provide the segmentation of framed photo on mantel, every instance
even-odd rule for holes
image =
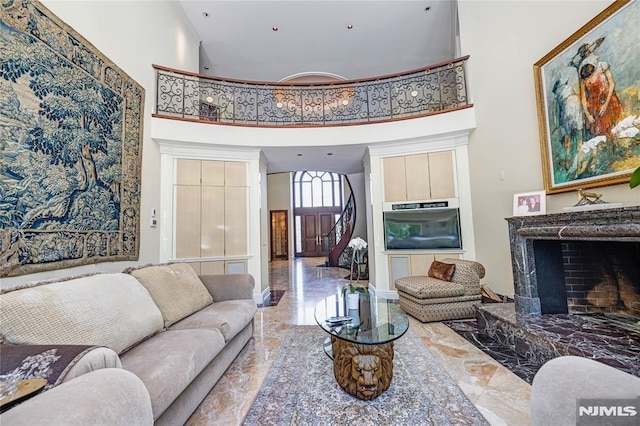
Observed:
[[[513,216],[529,216],[546,214],[546,192],[543,190],[539,191],[514,194],[513,207]]]
[[[640,0],[618,0],[560,44],[534,65],[539,128],[545,189],[548,194],[628,182],[632,171],[640,165],[640,72],[638,66],[640,62]]]

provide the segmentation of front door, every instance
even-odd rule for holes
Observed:
[[[298,255],[304,257],[316,257],[328,255],[328,248],[324,240],[323,236],[327,234],[332,228],[335,223],[335,213],[331,211],[315,211],[317,212],[308,211],[301,214],[301,238],[302,244],[301,251]]]

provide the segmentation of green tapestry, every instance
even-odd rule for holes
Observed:
[[[141,160],[143,124],[144,89],[77,33],[37,1],[27,0],[7,0],[1,4],[0,39],[0,278],[105,261],[137,260],[139,253],[139,224]]]

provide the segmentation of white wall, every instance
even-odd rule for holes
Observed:
[[[467,67],[467,79],[476,113],[477,127],[470,135],[469,152],[477,259],[486,266],[487,273],[484,281],[500,294],[513,294],[513,282],[507,225],[504,218],[512,216],[513,193],[543,190],[543,181],[534,84],[533,65],[609,5],[612,1],[487,1],[459,0],[459,6],[462,55],[470,55]],[[595,189],[607,201],[635,205],[640,204],[640,193],[629,190],[626,184]],[[564,193],[547,197],[547,211],[551,213],[562,212],[562,208],[577,203],[576,193]],[[500,173],[504,173],[504,181],[499,178]]]
[[[160,179],[159,170],[160,158],[158,145],[150,139],[150,116],[154,109],[156,81],[152,63],[179,69],[197,72],[199,42],[193,33],[190,25],[185,23],[175,5],[167,1],[130,1],[124,2],[102,1],[67,1],[43,0],[43,4],[67,24],[79,33],[145,89],[142,180],[140,255],[139,263],[158,262],[159,228],[149,228],[150,211],[159,207],[160,188],[158,183]],[[118,272],[133,262],[113,262],[86,266],[2,279],[3,287],[36,280],[97,271]]]

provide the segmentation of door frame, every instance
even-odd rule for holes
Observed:
[[[274,237],[277,231],[274,225],[274,217],[280,214],[284,214],[284,225],[285,245],[284,243],[285,251],[285,259],[289,259],[289,231],[288,210],[270,210],[270,219],[269,223],[270,229],[270,260],[272,261],[277,259],[276,250],[275,237]]]

